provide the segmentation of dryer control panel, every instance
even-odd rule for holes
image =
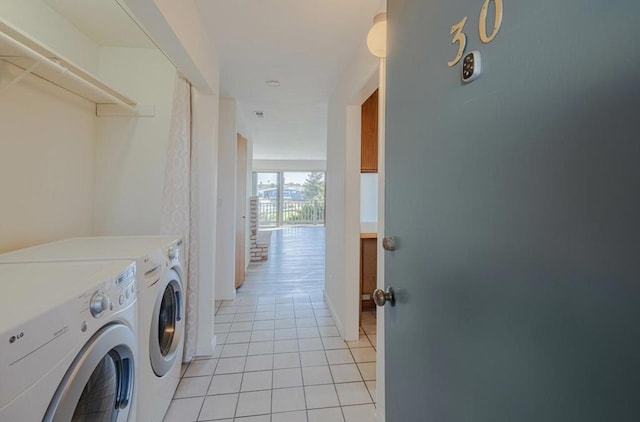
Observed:
[[[91,316],[96,319],[108,314],[116,313],[130,306],[136,300],[136,285],[135,281],[136,269],[135,263],[133,263],[114,278],[103,283],[101,287],[96,289],[91,292],[88,304],[88,309]]]
[[[111,303],[108,310],[115,310],[116,312],[121,309],[125,308],[135,301],[136,293],[136,286],[135,282],[136,270],[136,265],[132,264],[129,268],[116,277],[114,282],[110,289],[108,296]]]

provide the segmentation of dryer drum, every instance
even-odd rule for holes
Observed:
[[[159,313],[158,328],[158,333],[160,352],[165,357],[170,354],[176,329],[176,322],[179,321],[178,315],[179,307],[179,294],[173,285],[169,284],[164,292]]]
[[[183,311],[183,289],[180,276],[174,269],[170,269],[157,286],[158,293],[152,315],[149,343],[149,357],[152,369],[156,376],[161,377],[165,376],[175,364],[176,358],[182,344],[182,333],[184,324]]]
[[[124,325],[114,324],[101,329],[85,346],[76,358],[59,386],[43,420],[45,422],[90,422],[123,422],[128,420],[130,403],[133,395],[135,367],[133,351],[135,347],[135,339],[130,329]]]
[[[127,384],[130,378],[131,363],[128,358],[123,359],[116,351],[110,351],[102,360],[93,372],[83,391],[71,420],[73,422],[105,422],[114,420],[118,411],[127,407],[129,401]]]

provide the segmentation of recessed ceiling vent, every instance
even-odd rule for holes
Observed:
[[[264,118],[264,112],[262,111],[255,111],[255,113],[256,117],[261,119]]]

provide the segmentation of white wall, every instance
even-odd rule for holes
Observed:
[[[198,161],[200,170],[198,181],[200,195],[199,200],[199,249],[200,253],[199,268],[198,313],[196,354],[200,356],[212,354],[215,347],[214,324],[214,319],[216,252],[217,174],[218,150],[217,146],[218,134],[218,116],[219,100],[216,95],[209,95],[201,94],[193,88],[193,141],[197,148]]]
[[[200,19],[197,6],[193,0],[183,0],[178,2],[170,0],[117,0],[125,5],[134,15],[154,41],[175,64],[189,81],[203,94],[212,95],[218,95],[219,65],[213,41],[209,37]]]
[[[215,44],[209,37],[209,33],[200,19],[200,12],[194,0],[182,0],[178,2],[174,0],[153,0],[160,10],[182,44],[193,63],[193,66],[182,66],[181,70],[186,74],[190,74],[190,79],[202,92],[207,94],[217,92],[217,82],[219,70]]]
[[[29,77],[0,94],[0,190],[4,198],[0,210],[0,252],[72,236],[90,235],[92,227],[94,150],[97,133],[94,104],[34,76]],[[97,45],[40,0],[3,0],[0,4],[0,17],[20,30],[57,50],[89,71],[96,70],[98,52]],[[0,61],[0,87],[15,78],[22,70]]]
[[[0,5],[0,17],[37,40],[41,43],[50,47],[68,59],[91,73],[96,74],[98,58],[98,45],[81,32],[49,6],[41,0],[1,0]]]
[[[378,223],[378,205],[379,207],[378,199],[379,195],[378,188],[379,190],[378,181],[378,173],[362,173],[360,176],[360,219],[361,223]]]
[[[237,107],[235,99],[221,97],[219,109],[218,181],[216,251],[216,300],[230,300],[235,298],[235,256],[236,178],[237,146]]]
[[[327,165],[326,160],[261,160],[257,159],[253,161],[253,167],[254,171],[263,172],[271,172],[286,171],[299,172],[301,171],[306,172],[317,171],[322,172],[326,171]]]
[[[344,277],[345,282],[344,289],[344,314],[342,323],[344,327],[344,337],[348,340],[357,340],[359,336],[359,321],[360,261],[360,174],[361,152],[361,106],[358,101],[355,105],[347,105],[346,138],[346,156],[344,217],[345,221],[345,231],[344,235],[345,253],[343,257],[345,262]]]
[[[140,235],[161,233],[161,222],[164,176],[173,94],[176,70],[159,50],[109,47],[100,49],[99,76],[116,88],[126,92],[141,105],[151,104],[155,106],[155,117],[99,117],[98,122],[98,140],[96,151],[94,229],[95,235]]]
[[[79,97],[34,76],[29,76],[23,81],[0,94],[0,191],[2,195],[2,205],[0,209],[0,252],[72,236],[91,235],[92,216],[94,152],[96,133],[95,105]],[[22,70],[0,61],[0,86],[19,74]]]
[[[329,102],[328,119],[326,218],[327,231],[325,296],[342,336],[350,341],[358,338],[359,247],[360,217],[360,116],[361,103],[377,88],[377,78],[378,60],[370,54],[363,43],[356,53],[352,62],[345,69],[343,76]]]

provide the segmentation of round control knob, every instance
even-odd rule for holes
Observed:
[[[90,301],[90,310],[91,314],[95,319],[101,316],[103,312],[110,308],[110,301],[108,296],[102,291],[97,291],[99,292],[94,293]]]
[[[173,247],[168,250],[168,256],[170,260],[174,260],[176,257],[176,251]]]

